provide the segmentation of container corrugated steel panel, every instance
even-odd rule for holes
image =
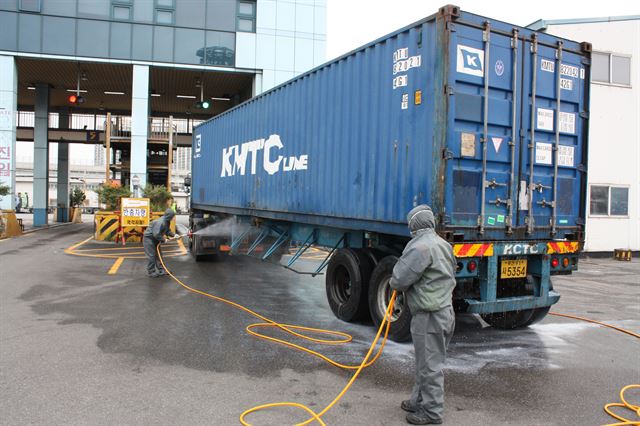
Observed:
[[[466,239],[502,239],[547,238],[582,229],[585,205],[589,67],[589,51],[583,45],[446,7],[436,14],[313,70],[204,123],[194,130],[192,203],[195,208],[406,236],[406,212],[419,203],[429,203],[440,217],[440,228],[461,234]],[[529,157],[534,157],[533,179],[529,179]],[[534,219],[529,226],[529,195]],[[561,115],[556,114],[559,91]],[[534,89],[536,111],[531,114]],[[534,59],[537,79],[533,82]]]

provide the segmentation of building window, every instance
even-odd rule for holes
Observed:
[[[628,216],[628,204],[629,188],[627,187],[600,185],[592,185],[590,189],[590,214],[593,216]]]
[[[630,56],[601,52],[592,52],[592,81],[602,83],[626,86],[631,86],[631,58]]]
[[[115,20],[127,21],[131,20],[131,6],[123,4],[112,4],[112,18]]]
[[[255,32],[256,20],[256,2],[253,0],[239,0],[238,3],[237,26],[237,31],[248,32]]]
[[[174,0],[155,0],[155,21],[157,24],[172,25],[174,24],[175,6]]]
[[[37,13],[41,12],[41,1],[39,0],[20,0],[19,5],[19,9],[20,11],[31,12],[37,12]]]

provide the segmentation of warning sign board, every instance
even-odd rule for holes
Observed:
[[[149,226],[150,206],[150,200],[147,198],[121,198],[121,227]]]

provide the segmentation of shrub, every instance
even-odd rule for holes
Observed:
[[[10,192],[10,187],[2,183],[0,183],[0,197],[8,195]]]
[[[172,198],[171,192],[163,185],[159,185],[147,184],[143,189],[143,196],[150,199],[151,209],[155,212],[163,212],[167,209],[169,200]]]
[[[74,208],[78,207],[82,205],[86,198],[86,196],[84,192],[81,188],[77,187],[76,187],[71,191],[70,196],[70,207]]]
[[[107,181],[99,186],[96,192],[98,194],[99,202],[106,205],[106,209],[112,211],[120,209],[120,199],[123,197],[131,197],[131,192],[128,187],[123,187],[118,183],[111,181]]]

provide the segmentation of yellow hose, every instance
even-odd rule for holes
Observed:
[[[189,291],[226,304],[255,316],[264,322],[250,325],[245,328],[247,332],[259,338],[279,343],[316,356],[337,367],[349,370],[355,370],[354,374],[339,394],[321,412],[316,412],[304,405],[294,402],[279,402],[260,405],[244,411],[240,416],[240,423],[246,426],[251,424],[245,419],[247,415],[264,409],[284,406],[298,408],[307,412],[311,417],[295,426],[304,426],[316,420],[321,426],[326,426],[321,417],[329,411],[345,394],[355,381],[363,369],[372,365],[381,355],[387,340],[390,326],[389,320],[396,297],[396,290],[392,294],[386,312],[375,337],[361,363],[357,366],[341,364],[315,351],[287,341],[258,333],[253,329],[267,327],[275,327],[302,339],[321,344],[342,344],[350,342],[353,338],[348,334],[341,332],[317,328],[307,327],[278,323],[258,313],[235,302],[193,288],[184,283],[169,270],[164,262],[159,244],[157,250],[160,262],[171,278],[178,284]],[[319,334],[339,336],[339,339],[321,339],[300,333],[295,330]],[[370,359],[375,347],[380,339],[383,329],[385,330],[379,349],[374,357]]]
[[[625,398],[624,395],[626,391],[633,388],[640,389],[640,385],[628,385],[621,389],[620,394],[620,403],[609,403],[604,406],[604,409],[606,413],[618,420],[621,422],[604,425],[606,426],[637,425],[640,425],[640,406],[629,403]],[[612,412],[610,407],[622,407],[629,410],[633,412],[638,416],[638,420],[630,420]]]
[[[625,392],[630,389],[640,389],[640,384],[632,384],[622,388],[620,392],[620,403],[609,403],[604,406],[604,411],[609,415],[620,421],[621,422],[604,425],[607,426],[638,425],[640,425],[640,406],[634,405],[628,402],[624,397]],[[564,317],[583,321],[596,324],[613,329],[637,338],[640,338],[640,334],[618,327],[598,321],[583,317],[551,312],[550,315]],[[638,420],[630,420],[614,413],[610,409],[610,407],[622,407],[633,412],[637,415]]]
[[[253,329],[264,327],[276,327],[290,334],[309,341],[322,344],[342,344],[350,342],[353,338],[348,334],[336,331],[278,323],[267,318],[235,302],[197,290],[187,285],[171,273],[164,262],[159,244],[157,248],[160,261],[170,277],[188,291],[219,301],[246,312],[266,322],[263,323],[252,324],[246,327],[247,332],[257,337],[276,342],[303,351],[320,358],[337,367],[350,370],[356,370],[352,377],[336,398],[320,412],[316,413],[305,405],[293,402],[283,402],[260,405],[247,410],[240,415],[240,422],[246,426],[251,425],[244,419],[247,415],[263,409],[286,406],[300,408],[312,416],[296,426],[307,425],[315,420],[321,425],[326,426],[321,417],[333,407],[345,394],[363,369],[372,365],[380,356],[386,343],[390,326],[389,318],[396,298],[396,292],[394,291],[390,300],[387,310],[376,335],[369,349],[362,362],[357,366],[341,364],[317,352],[290,342],[258,333]],[[631,389],[640,389],[640,384],[632,384],[622,388],[620,392],[620,402],[605,404],[604,411],[620,422],[609,424],[604,426],[640,425],[640,406],[629,403],[625,398],[625,392]],[[596,324],[624,333],[636,338],[640,338],[640,334],[615,326],[583,317],[551,312],[550,315],[564,317]],[[112,258],[114,255],[80,253],[74,250],[93,238],[89,238],[66,249],[64,253],[80,256],[103,258]],[[639,420],[631,420],[613,412],[610,407],[622,407],[635,413]],[[294,331],[294,329],[319,334],[332,335],[342,337],[339,339],[319,339]],[[370,361],[369,359],[380,338],[383,328],[385,329],[384,337],[376,355]]]
[[[633,332],[629,330],[618,327],[605,323],[583,317],[551,312],[550,315],[558,316],[563,317],[574,319],[596,324],[613,329],[632,336],[640,339],[640,334]]]

